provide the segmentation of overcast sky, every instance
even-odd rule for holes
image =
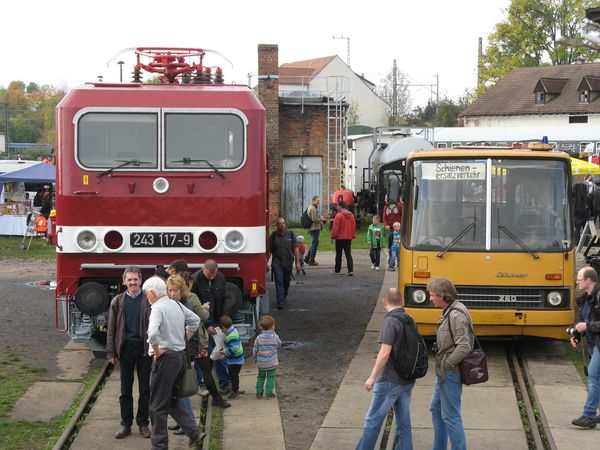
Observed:
[[[434,84],[439,73],[440,95],[456,99],[467,89],[475,88],[478,38],[486,38],[503,19],[510,0],[432,0],[428,1],[376,0],[353,2],[304,0],[299,2],[262,0],[252,3],[240,0],[214,1],[101,0],[97,1],[31,0],[25,3],[12,1],[3,2],[1,10],[0,43],[2,47],[0,85],[6,87],[13,79],[69,88],[104,76],[104,81],[119,81],[119,67],[115,61],[107,67],[107,62],[123,48],[143,46],[192,47],[217,50],[233,62],[234,68],[216,55],[205,57],[205,65],[222,65],[226,82],[248,83],[248,73],[257,74],[257,44],[279,44],[279,64],[336,54],[347,61],[347,39],[333,39],[333,35],[350,37],[350,67],[378,85],[390,70],[394,59],[413,84]],[[424,106],[430,96],[428,88],[411,87],[412,106]],[[117,59],[125,60],[124,73],[131,72],[133,59],[123,55]]]

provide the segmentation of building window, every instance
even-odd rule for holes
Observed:
[[[541,105],[545,104],[546,100],[545,92],[536,92],[536,104],[540,104]]]
[[[579,91],[579,103],[586,104],[590,103],[589,102],[589,91],[587,90],[583,90]]]
[[[577,123],[588,123],[588,116],[586,115],[578,115],[576,116],[570,116],[569,118],[569,122],[570,124]]]
[[[438,143],[437,146],[437,148],[447,148],[447,143]]]

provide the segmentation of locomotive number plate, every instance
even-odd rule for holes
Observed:
[[[186,232],[171,232],[137,233],[130,233],[130,245],[135,248],[146,247],[193,247],[193,234]]]

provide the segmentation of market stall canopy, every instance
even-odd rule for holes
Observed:
[[[592,163],[576,158],[572,158],[571,163],[572,175],[587,175],[600,174],[600,167],[596,164]],[[0,175],[0,182],[2,177]]]
[[[49,183],[55,182],[56,176],[56,171],[55,166],[45,163],[40,163],[35,165],[19,170],[0,175],[0,183],[13,182]]]

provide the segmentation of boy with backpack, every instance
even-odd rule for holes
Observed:
[[[357,445],[356,450],[370,450],[374,449],[383,423],[391,407],[393,407],[396,419],[395,439],[398,445],[394,448],[412,449],[412,434],[410,416],[410,403],[411,393],[416,379],[425,375],[427,368],[427,354],[423,339],[418,333],[414,322],[401,306],[401,294],[398,288],[388,288],[384,294],[383,304],[387,313],[384,318],[378,340],[381,346],[375,363],[370,375],[364,384],[365,390],[374,392],[365,420],[363,433]]]

